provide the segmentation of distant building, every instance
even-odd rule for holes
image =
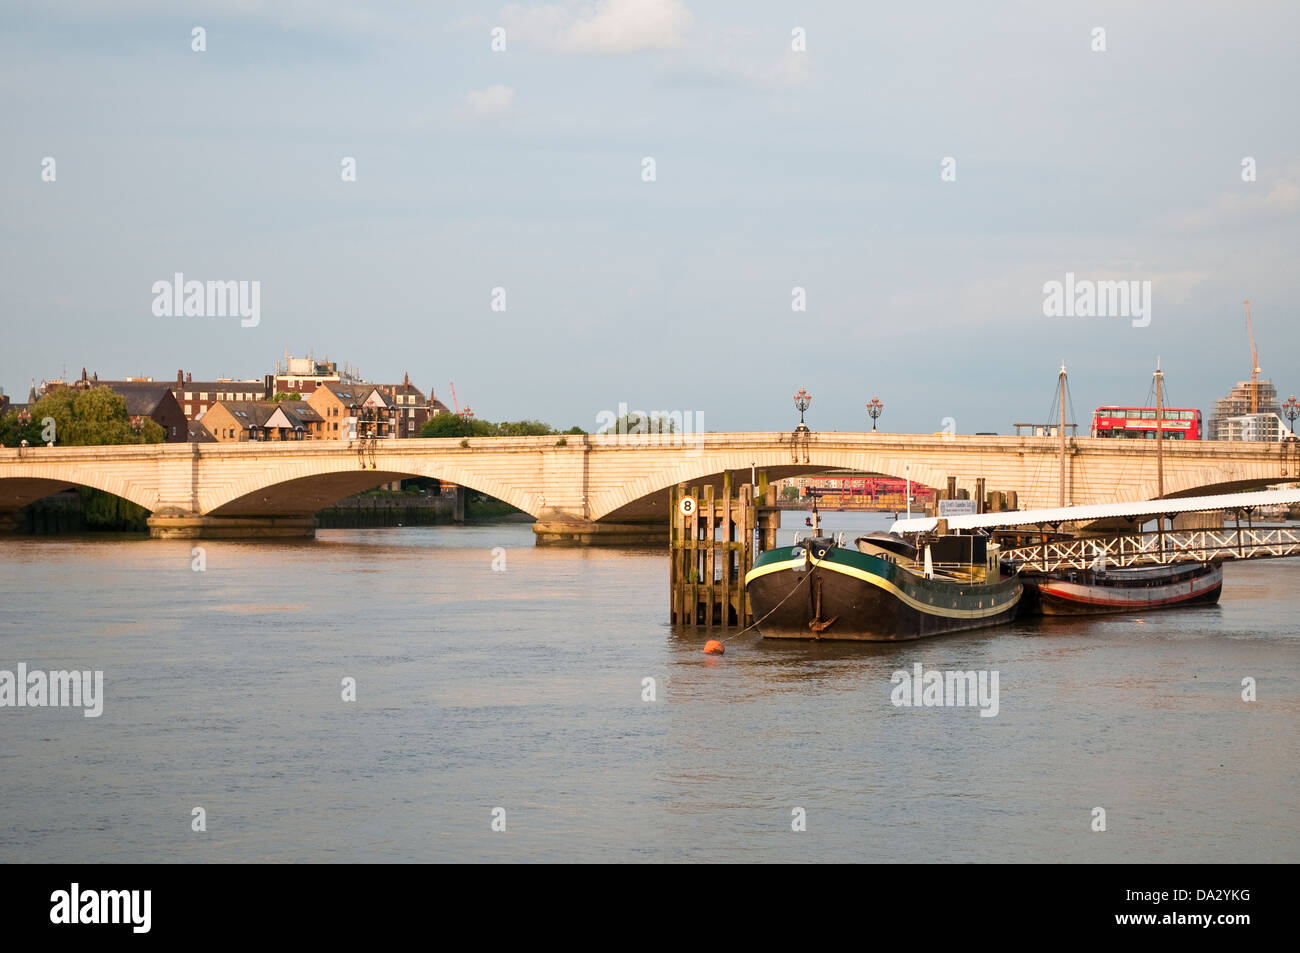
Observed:
[[[156,384],[155,378],[148,376],[128,376],[121,379],[112,381],[99,379],[97,372],[88,375],[87,370],[83,367],[79,378],[66,382],[61,379],[43,381],[40,392],[42,396],[47,392],[64,388],[70,388],[78,390],[88,390],[96,386],[104,386],[117,383],[128,384]]]
[[[0,402],[0,414],[15,412],[29,411],[34,401],[30,399],[30,394],[28,403],[18,403],[14,402],[5,394]]]
[[[788,478],[778,482],[778,487],[796,487],[799,500],[819,501],[824,505],[851,507],[884,506],[906,507],[907,479],[882,475],[844,472],[839,473]],[[909,484],[914,502],[926,503],[935,500],[935,489],[913,481]]]
[[[186,416],[191,420],[199,419],[217,401],[255,401],[268,400],[274,395],[267,392],[266,382],[252,379],[237,380],[233,379],[221,379],[195,382],[190,375],[178,370],[175,383],[170,385]]]
[[[317,361],[314,357],[298,358],[289,357],[286,352],[284,363],[278,363],[275,373],[266,375],[265,386],[269,397],[279,393],[299,393],[305,398],[323,384],[344,384],[359,385],[365,382],[359,378],[355,368],[345,364],[341,369],[337,363],[327,360]]]
[[[125,399],[128,413],[133,417],[146,417],[155,421],[163,428],[165,442],[185,442],[189,439],[186,416],[168,385],[154,381],[152,377],[128,377],[122,380],[99,380],[97,372],[90,376],[83,366],[80,377],[69,383],[60,379],[43,381],[40,390],[40,396],[61,389],[68,388],[84,391],[97,387],[107,388]]]
[[[128,413],[133,417],[146,417],[155,421],[164,429],[164,442],[175,443],[188,441],[188,420],[167,384],[129,380],[125,381],[98,381],[95,386],[106,388],[123,397],[126,403]]]
[[[33,404],[46,395],[55,391],[67,388],[69,385],[63,378],[43,380],[39,387],[33,382],[32,387],[29,393],[28,403]]]
[[[1238,441],[1258,441],[1277,442],[1289,434],[1288,427],[1276,413],[1259,413],[1223,418],[1219,439]]]
[[[414,385],[410,383],[409,373],[404,376],[403,384],[387,385],[378,385],[380,390],[394,403],[396,436],[400,438],[419,437],[425,423],[435,414],[450,412],[446,405],[435,399],[428,398]]]
[[[189,442],[196,443],[207,443],[216,442],[216,439],[203,423],[202,421],[196,420],[190,420],[188,423],[188,436]]]
[[[325,421],[325,438],[352,440],[360,437],[395,438],[397,421],[396,404],[383,390],[373,384],[353,384],[322,382],[306,400]]]
[[[194,381],[192,374],[178,369],[174,382],[164,383],[149,377],[128,377],[118,381],[103,381],[83,368],[79,379],[68,382],[60,378],[42,381],[39,387],[33,382],[29,405],[51,391],[71,387],[79,390],[104,385],[124,394],[134,393],[135,415],[149,394],[155,398],[150,411],[143,414],[159,421],[171,442],[207,442],[204,431],[215,441],[234,439],[221,436],[217,431],[236,432],[253,417],[229,421],[223,413],[219,427],[207,415],[218,404],[256,404],[268,401],[278,393],[298,393],[320,419],[316,428],[303,426],[311,439],[355,439],[359,437],[403,438],[418,437],[429,418],[452,411],[429,391],[427,396],[410,381],[409,372],[400,384],[376,385],[360,380],[354,367],[312,357],[294,358],[288,357],[263,379],[223,379]],[[168,389],[185,421],[178,420],[157,391]],[[0,390],[0,408],[14,407]],[[190,429],[189,423],[202,420],[203,427]],[[260,420],[253,425],[259,428],[266,424]]]
[[[1270,438],[1265,436],[1240,437],[1240,433],[1266,433],[1268,428],[1261,422],[1260,427],[1244,426],[1240,420],[1234,425],[1231,421],[1235,418],[1264,415],[1280,415],[1281,408],[1277,400],[1277,390],[1269,380],[1259,381],[1258,411],[1252,411],[1251,403],[1252,381],[1237,381],[1227,397],[1217,400],[1207,428],[1207,439],[1220,440],[1236,440],[1249,439],[1258,440],[1277,439],[1276,435]]]
[[[100,385],[114,386],[118,384],[148,384],[167,387],[175,398],[184,416],[189,420],[196,420],[213,404],[219,400],[241,400],[252,401],[269,399],[264,381],[221,379],[206,381],[194,381],[191,374],[178,370],[174,384],[155,381],[152,377],[127,377],[120,381],[101,381],[96,373],[89,375],[84,367],[79,378],[68,385],[61,381],[47,381],[42,383],[42,394],[48,389],[70,386],[81,390]]]
[[[277,402],[267,401],[218,401],[204,414],[201,423],[217,442],[286,441],[324,438],[324,419],[305,401],[282,400]]]

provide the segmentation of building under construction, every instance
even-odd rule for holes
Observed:
[[[1207,438],[1213,440],[1277,441],[1284,436],[1285,429],[1280,416],[1281,408],[1278,403],[1276,389],[1270,381],[1260,379],[1261,370],[1258,351],[1254,338],[1250,302],[1246,299],[1246,323],[1251,353],[1251,380],[1237,382],[1228,395],[1217,401],[1207,429]]]
[[[1214,440],[1279,440],[1278,428],[1282,426],[1276,388],[1269,380],[1255,381],[1238,381],[1227,396],[1216,401],[1207,430],[1207,438]],[[1258,411],[1252,411],[1253,389],[1258,386]]]

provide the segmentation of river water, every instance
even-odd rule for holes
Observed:
[[[314,542],[204,541],[201,572],[191,543],[102,536],[0,538],[0,669],[104,671],[103,715],[63,708],[0,707],[0,861],[234,862],[407,861],[1300,861],[1300,659],[1294,558],[1228,565],[1219,606],[1079,621],[1040,621],[898,645],[767,643],[751,633],[729,642],[725,657],[702,655],[706,634],[668,627],[666,551],[535,548],[526,522],[321,532]],[[1000,694],[996,717],[970,707],[895,707],[890,675],[919,663],[928,669],[998,671]],[[884,527],[880,515],[829,514],[829,530]],[[1257,701],[1242,701],[1244,678],[1257,679]],[[355,701],[344,701],[344,679],[355,679]],[[786,514],[783,541],[803,515]],[[207,831],[192,830],[200,806]]]

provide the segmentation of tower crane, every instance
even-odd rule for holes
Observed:
[[[1251,351],[1252,374],[1251,379],[1251,414],[1257,414],[1259,410],[1259,379],[1260,371],[1258,353],[1253,335],[1253,326],[1250,308],[1250,303],[1247,298],[1245,302],[1247,313],[1247,325]]]
[[[453,398],[454,411],[456,415],[460,414],[454,386],[454,382],[449,382],[450,386],[451,394]]]

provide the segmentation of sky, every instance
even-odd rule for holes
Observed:
[[[0,19],[0,388],[22,402],[32,381],[75,374],[262,378],[287,352],[350,363],[372,382],[412,381],[450,403],[448,383],[485,420],[532,418],[592,430],[602,410],[690,411],[710,431],[787,430],[799,421],[790,396],[806,387],[813,430],[870,430],[866,401],[882,399],[881,430],[1009,433],[1013,422],[1047,419],[1064,360],[1075,414],[1086,428],[1092,407],[1146,401],[1157,359],[1165,371],[1168,403],[1205,410],[1251,371],[1243,299],[1250,298],[1262,370],[1284,396],[1300,389],[1296,302],[1300,300],[1299,6],[1291,2],[912,3],[620,0],[573,3],[368,3],[296,0],[5,0]],[[258,323],[227,315],[157,315],[155,284],[185,280],[259,282]],[[1151,283],[1149,314],[1045,315],[1046,284],[1075,280]]]

